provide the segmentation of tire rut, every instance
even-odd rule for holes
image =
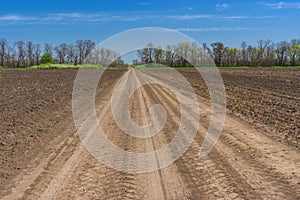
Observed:
[[[184,174],[184,178],[187,178],[186,183],[188,183],[193,192],[192,199],[204,198],[221,197],[227,195],[231,198],[241,197],[244,198],[257,198],[260,196],[254,192],[250,194],[242,194],[246,191],[253,191],[253,190],[238,173],[227,164],[225,165],[221,155],[214,151],[213,154],[217,154],[213,156],[211,155],[203,160],[200,160],[198,155],[199,149],[201,143],[198,141],[203,141],[203,137],[196,136],[195,142],[192,145],[188,150],[176,163],[181,169],[181,172],[185,172]],[[174,107],[170,102],[175,102],[169,98],[168,100],[169,94],[163,89],[156,90],[162,92],[160,98],[162,99],[167,98],[166,102],[170,107],[169,109],[176,113],[177,117],[179,114],[178,108]],[[201,183],[198,182],[197,177],[201,179]],[[191,173],[187,176],[187,171]],[[218,162],[219,159],[223,162]],[[238,188],[238,193],[235,192]],[[238,186],[241,184],[243,187]],[[220,185],[220,188],[216,187]],[[226,167],[224,170],[224,165]],[[172,123],[176,123],[175,121]],[[242,184],[240,183],[245,182]]]

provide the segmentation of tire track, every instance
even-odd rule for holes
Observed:
[[[283,198],[287,198],[292,199],[298,197],[293,195],[293,191],[294,191],[298,190],[294,187],[289,187],[289,186],[288,182],[285,182],[281,180],[282,175],[281,177],[273,171],[266,170],[265,172],[264,170],[265,169],[269,169],[256,160],[250,159],[246,156],[244,156],[246,161],[247,161],[245,166],[244,164],[244,167],[238,166],[240,169],[238,169],[240,173],[244,175],[247,168],[246,166],[254,166],[256,167],[250,170],[252,175],[247,177],[247,180],[251,182],[251,178],[254,179],[253,176],[253,172],[255,172],[255,176],[262,184],[262,180],[266,179],[264,182],[264,187],[267,187],[271,189],[269,190],[265,190],[261,188],[258,190],[262,192],[260,195],[264,196],[264,198],[270,198],[270,194],[272,198],[276,197]],[[230,150],[225,151],[223,146],[220,148],[218,148],[219,153],[217,152],[211,153],[211,155],[217,153],[218,156],[211,157],[215,163],[224,165],[224,163],[227,160],[223,158],[230,158],[230,156],[226,154],[223,156],[218,155],[218,154],[227,152]],[[238,145],[234,146],[232,143],[228,145],[233,150],[231,151],[235,152],[240,149]],[[228,163],[226,164],[230,171],[234,170],[231,165],[231,164]],[[249,184],[253,186],[253,188],[257,188],[256,182],[252,183]],[[240,177],[242,179],[237,181],[238,182],[247,182],[242,180],[245,178]],[[293,167],[294,171],[297,167],[295,166]],[[251,186],[250,188],[246,191],[251,191]],[[262,174],[258,172],[263,171],[264,171]],[[218,161],[223,160],[222,163]],[[243,173],[240,172],[242,168]],[[221,144],[220,142],[218,146],[222,145]],[[206,121],[206,124],[208,124],[208,121]],[[294,156],[295,158],[296,156],[296,152]],[[277,178],[274,179],[275,175]],[[292,162],[296,163],[296,161]],[[245,153],[246,151],[242,152]],[[230,128],[233,129],[233,127]],[[205,129],[202,130],[205,131]],[[248,183],[245,184],[248,185]],[[254,131],[256,130],[251,130]],[[277,145],[272,145],[275,146]],[[243,155],[245,154],[240,154]]]
[[[215,160],[216,158],[220,160],[221,156],[219,155],[213,157],[209,156],[209,159],[200,160],[198,155],[200,144],[194,142],[190,148],[176,163],[182,170],[180,171],[184,172],[184,178],[187,178],[186,183],[188,183],[193,192],[191,197],[194,199],[202,198],[221,197],[228,195],[231,197],[241,197],[256,198],[260,195],[254,194],[243,194],[243,190],[248,190],[252,191],[252,189],[240,176],[237,172],[231,169],[228,164],[226,170],[222,169],[222,166],[224,166],[224,161],[216,163]],[[169,94],[161,88],[155,90],[163,93],[159,95],[159,98],[164,99],[168,104],[166,105],[171,105],[170,102],[174,102],[169,98]],[[239,190],[242,195],[234,192],[232,185],[236,186]],[[171,107],[170,109],[174,111],[177,110],[176,115],[179,116],[180,114],[177,107]],[[197,136],[196,136],[196,141],[203,141],[203,135],[201,139]],[[240,184],[244,182],[243,188],[238,188],[238,183]],[[201,183],[198,182],[197,177],[200,177]],[[230,177],[235,177],[236,181]],[[221,168],[217,167],[221,164]],[[189,171],[189,175],[185,172]],[[177,123],[174,120],[173,123]],[[205,132],[204,128],[202,131]],[[189,176],[189,178],[186,177]]]
[[[78,168],[75,173],[72,180],[69,181],[69,185],[67,187],[68,190],[61,194],[62,198],[68,194],[72,194],[71,198],[78,198],[78,193],[74,192],[74,186],[77,186],[77,188],[84,188],[85,192],[79,193],[85,198],[92,199],[101,197],[105,197],[105,199],[137,199],[137,184],[136,177],[132,174],[121,172],[110,168],[104,165],[97,160],[91,155],[87,152],[86,152],[80,166]],[[110,98],[105,98],[108,99],[104,102],[102,102],[102,106],[98,113],[98,117],[104,131],[109,138],[114,138],[114,142],[116,145],[123,144],[126,149],[126,145],[132,145],[128,143],[128,137],[121,137],[117,129],[116,125],[112,123],[113,121],[113,117],[110,111],[111,111],[110,102],[107,100]],[[112,155],[116,162],[120,163],[120,165],[126,164],[126,157],[116,157],[113,153]],[[112,92],[112,88],[109,93],[108,97],[110,97]],[[80,177],[80,181],[78,181],[77,177]]]
[[[278,174],[277,174],[273,172],[271,172],[266,173],[255,173],[258,175],[254,176],[260,180],[266,179],[266,181],[264,181],[265,187],[266,187],[270,188],[270,189],[274,191],[270,194],[270,190],[258,190],[260,194],[266,198],[270,197],[270,195],[274,195],[278,196],[281,198],[286,197],[295,198],[295,196],[290,196],[292,193],[296,188],[291,187],[290,189],[287,183],[282,183],[282,181],[278,179],[274,179],[273,176],[278,178]],[[213,156],[213,161],[217,163],[218,164],[223,164],[224,166],[224,162],[228,162],[223,158],[226,158],[229,156],[225,154],[224,156],[220,155],[223,152],[224,148],[220,148],[222,149],[218,150],[220,153],[216,152],[218,156],[214,157]],[[262,165],[262,164],[257,161],[251,160],[246,163],[246,166],[250,166],[253,165],[257,168],[251,169],[252,175],[253,177],[253,172],[258,172],[261,170],[259,169],[264,169]],[[243,177],[239,176],[237,182],[241,183],[242,182],[243,182],[250,187],[247,191],[251,191],[251,189],[257,188],[256,182],[252,182],[251,184],[253,188],[249,185]],[[237,170],[234,170],[230,164],[226,163],[226,165],[228,169],[227,171],[235,171],[235,173],[238,174]],[[234,149],[240,149],[237,147],[233,147],[235,146],[230,145],[234,152]],[[275,187],[273,186],[273,190],[269,187],[273,185],[275,185]],[[260,195],[255,195],[257,196],[251,196],[256,198]],[[248,176],[247,178],[250,178],[251,181],[251,177]],[[163,92],[163,89],[159,90]],[[169,100],[170,103],[173,100]],[[216,157],[220,157],[217,160]],[[221,160],[223,161],[221,162],[217,162]],[[245,175],[245,172],[241,174]],[[254,179],[252,176],[252,181]],[[294,169],[296,168],[294,165]],[[205,123],[208,124],[208,122]],[[234,176],[237,177],[237,175]]]

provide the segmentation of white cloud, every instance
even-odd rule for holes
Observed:
[[[228,4],[224,3],[222,4],[216,4],[215,7],[218,11],[226,10],[227,9],[230,7]]]
[[[277,3],[265,3],[264,5],[269,8],[274,9],[290,9],[288,8],[292,9],[290,8],[296,9],[300,9],[300,2],[285,2],[281,1]]]
[[[124,22],[135,21],[140,20],[140,17],[136,16],[124,15],[114,15],[107,13],[49,13],[39,16],[34,16],[36,17],[28,16],[26,17],[18,15],[6,15],[0,16],[0,21],[2,25],[21,24],[67,24],[85,22],[104,22],[117,21]]]
[[[273,16],[222,16],[221,19],[236,20],[251,19],[270,19],[275,17]]]
[[[182,32],[210,32],[227,31],[242,31],[259,30],[265,30],[264,28],[260,28],[246,27],[221,27],[223,28],[218,27],[214,27],[212,28],[178,28],[175,30]]]
[[[220,18],[224,19],[248,19],[251,17],[247,16],[225,16]]]
[[[170,15],[172,16],[167,16],[167,18],[169,18],[181,20],[185,20],[200,19],[207,19],[215,17],[212,15]]]
[[[129,22],[134,21],[161,20],[161,19],[166,21],[169,20],[199,20],[201,19],[208,20],[212,19],[221,21],[224,20],[248,20],[263,19],[267,19],[274,18],[271,16],[231,16],[209,15],[198,14],[192,15],[167,15],[169,14],[151,12],[147,13],[141,13],[137,12],[133,13],[128,13],[126,12],[117,14],[101,12],[103,13],[85,13],[69,12],[64,13],[46,13],[41,15],[31,16],[24,16],[15,14],[5,15],[0,15],[0,21],[1,25],[20,24],[72,24],[106,22]]]
[[[64,18],[62,17],[73,18],[80,18],[84,17],[84,14],[80,13],[70,12],[72,13],[51,13],[47,15],[54,17],[59,17]]]
[[[25,17],[17,15],[3,15],[5,16],[0,16],[0,21],[16,21],[14,22],[18,21],[31,20],[33,20],[33,18],[31,17]]]

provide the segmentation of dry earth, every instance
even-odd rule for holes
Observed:
[[[187,78],[197,93],[200,107],[201,119],[196,138],[188,150],[176,161],[171,165],[158,171],[141,174],[134,174],[117,171],[106,166],[94,158],[82,145],[76,132],[72,116],[71,103],[73,82],[76,76],[77,70],[60,70],[0,71],[0,124],[0,199],[223,199],[300,199],[299,116],[300,100],[300,69],[220,69],[226,89],[228,108],[224,129],[218,143],[206,158],[199,158],[199,150],[206,133],[211,115],[208,91],[199,74],[193,69],[180,69],[179,71]],[[132,69],[127,72],[119,70],[107,70],[98,86],[96,97],[96,110],[99,121],[108,138],[116,145],[130,152],[150,152],[161,148],[173,139],[178,129],[181,117],[179,103],[171,90],[160,85],[154,84],[139,88],[132,96],[129,110],[132,118],[138,125],[147,125],[149,121],[149,108],[155,104],[160,104],[166,109],[167,121],[162,130],[152,138],[140,139],[124,134],[115,123],[111,110],[110,100],[113,89],[119,78],[126,73],[131,82],[140,81],[136,74],[144,72]],[[168,70],[162,70],[159,79],[165,79],[180,87],[180,82],[168,75]],[[116,161],[121,164],[127,161],[125,157],[115,157]]]

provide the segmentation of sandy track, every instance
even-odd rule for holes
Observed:
[[[300,198],[299,151],[268,136],[262,130],[256,129],[228,114],[223,133],[216,147],[207,157],[200,159],[198,155],[200,147],[204,138],[210,118],[210,107],[203,98],[199,96],[201,115],[201,120],[198,133],[190,148],[178,160],[168,167],[158,171],[142,174],[133,174],[121,172],[107,167],[95,159],[82,145],[75,132],[59,142],[53,140],[54,148],[52,154],[41,154],[36,159],[36,164],[23,175],[18,177],[14,180],[15,184],[10,194],[2,199],[214,199],[218,198],[231,199],[295,199]],[[180,122],[180,112],[179,105],[173,93],[166,88],[159,85],[151,85],[142,87],[135,92],[131,100],[130,113],[133,120],[140,125],[147,125],[150,121],[148,112],[151,105],[158,103],[164,107],[168,117],[165,125],[161,131],[152,138],[144,139],[138,139],[123,133],[114,122],[110,106],[110,98],[114,84],[99,90],[97,97],[97,112],[100,123],[107,136],[115,144],[130,152],[150,152],[160,148],[170,142],[175,135]],[[129,82],[139,81],[141,71],[130,70],[127,74]],[[168,71],[163,71],[160,77],[154,77],[159,80],[166,79],[180,85],[177,81],[168,76]],[[121,164],[127,162],[126,158],[117,156],[116,160]],[[65,127],[65,131],[73,131],[71,123]]]

